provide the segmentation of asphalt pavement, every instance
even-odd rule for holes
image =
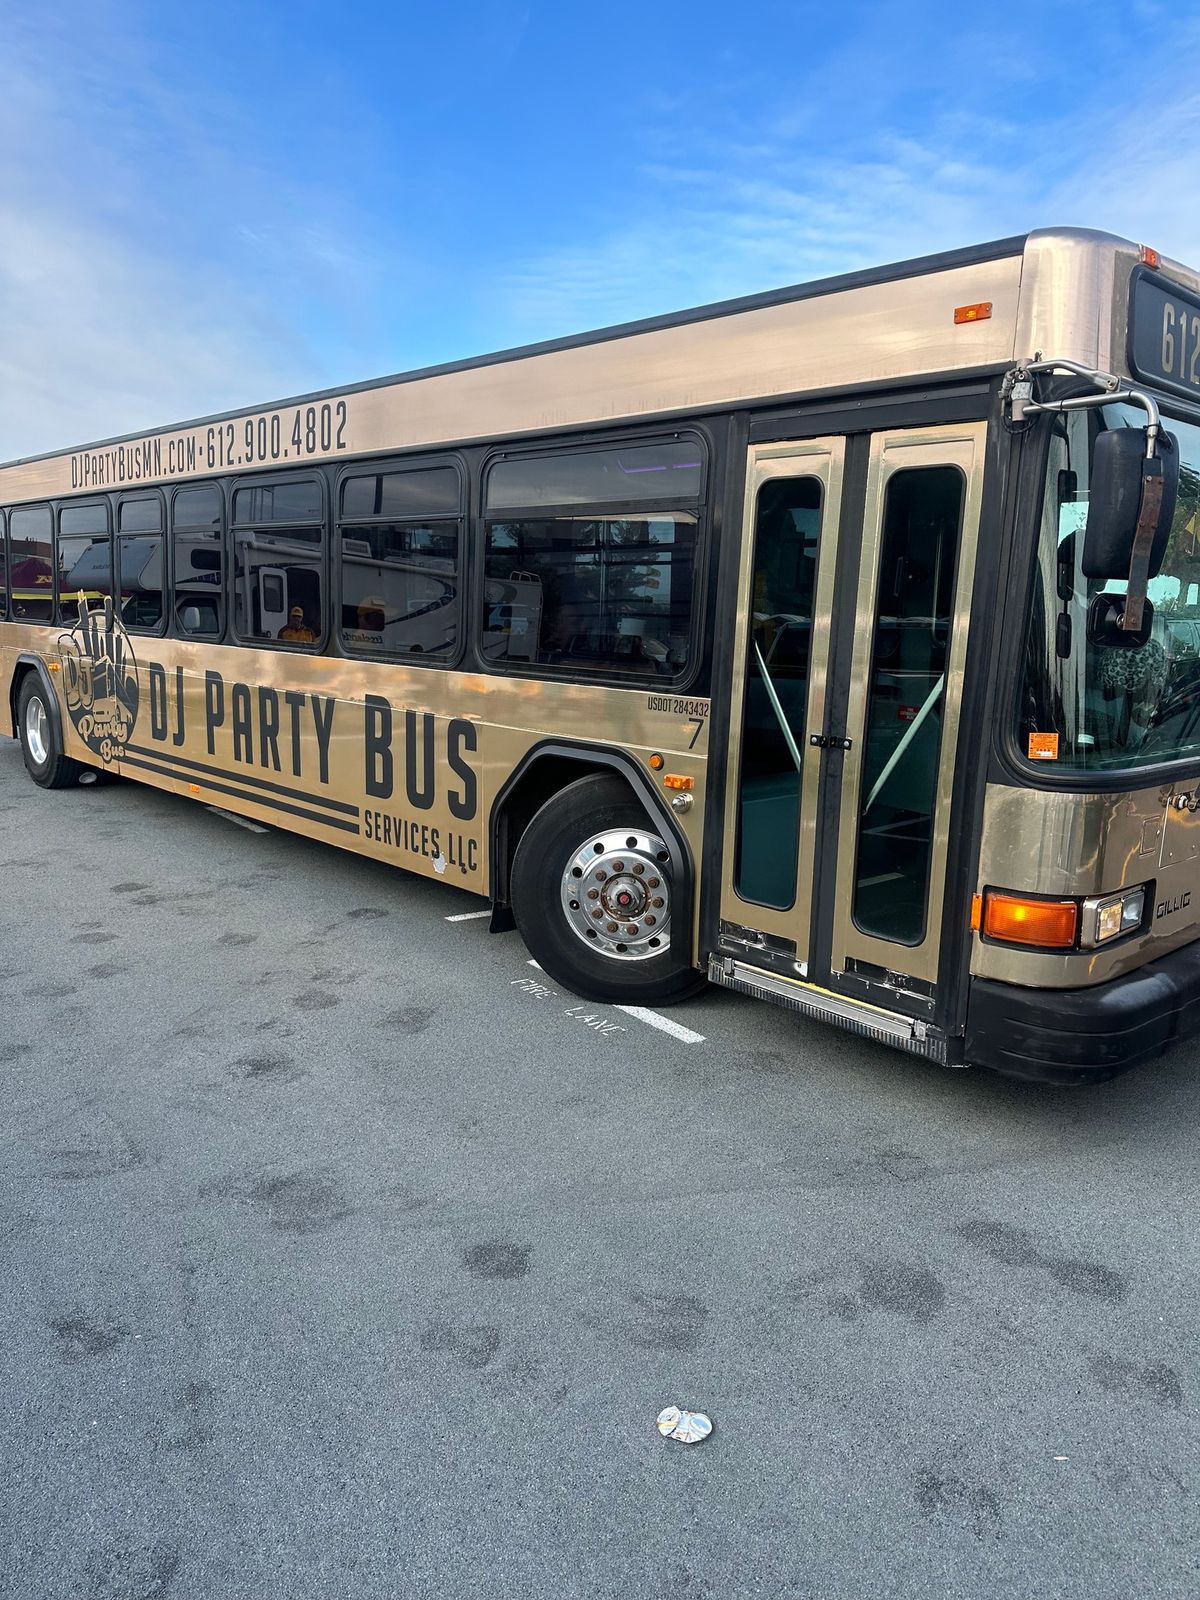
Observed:
[[[724,991],[663,1013],[676,1032],[612,1007],[582,1005],[532,968],[517,934],[490,936],[470,897],[277,831],[251,831],[195,803],[125,782],[46,794],[29,783],[16,745],[0,740],[0,1239],[0,1591],[7,1600],[269,1600],[455,1597],[978,1597],[1183,1600],[1200,1592],[1197,1393],[1199,1048],[1097,1089],[1058,1091],[939,1068]],[[669,1402],[709,1412],[715,1432],[691,1448],[659,1438],[653,1419]]]

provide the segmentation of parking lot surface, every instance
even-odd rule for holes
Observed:
[[[676,1028],[561,993],[532,967],[517,934],[490,936],[468,896],[275,831],[251,831],[203,807],[132,783],[39,792],[8,741],[0,743],[3,1295],[0,1299],[0,1588],[8,1600],[427,1596],[766,1596],[1177,1597],[1198,1593],[1197,1213],[1199,1050],[1090,1091],[1048,1090],[933,1066],[723,991],[663,1014]],[[670,1402],[708,1411],[716,1429],[694,1448],[660,1439],[653,1419]]]

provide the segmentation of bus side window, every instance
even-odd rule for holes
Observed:
[[[444,660],[456,653],[459,633],[461,481],[454,464],[400,467],[395,470],[352,475],[341,483],[338,554],[341,571],[341,642],[348,653],[357,655],[412,655]]]
[[[80,596],[90,610],[112,595],[111,552],[107,503],[102,501],[83,505],[66,505],[60,508],[57,547],[58,616],[61,623],[72,624],[77,619]]]
[[[221,489],[214,484],[178,489],[171,503],[171,528],[173,584],[173,611],[176,629],[184,636],[219,639],[224,631],[224,556]]]
[[[0,508],[0,619],[6,619],[8,615],[8,546],[7,521],[5,512]]]
[[[121,620],[128,628],[161,632],[164,618],[164,546],[162,501],[157,493],[122,497],[117,512],[116,579]]]
[[[13,619],[23,621],[50,621],[53,617],[52,517],[48,505],[15,509],[9,513],[10,578]]]
[[[491,662],[541,666],[566,674],[587,673],[677,679],[687,670],[692,633],[698,541],[705,475],[704,449],[698,440],[676,438],[659,442],[505,458],[494,463],[487,473],[485,508],[485,575],[481,646],[483,656]]]
[[[291,648],[320,645],[325,635],[323,576],[325,524],[321,481],[311,478],[244,482],[234,487],[232,517],[234,561],[234,632],[241,640],[280,642]]]

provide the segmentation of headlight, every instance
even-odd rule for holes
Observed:
[[[1144,885],[1116,895],[1085,900],[1084,905],[1083,932],[1082,942],[1087,945],[1099,946],[1141,928],[1144,917],[1146,890]]]

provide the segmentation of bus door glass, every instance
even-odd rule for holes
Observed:
[[[726,800],[720,934],[721,951],[792,978],[836,986],[841,976],[894,985],[897,974],[931,987],[937,976],[951,801],[983,466],[983,423],[877,433],[865,442],[866,482],[853,485],[864,511],[850,520],[841,513],[846,441],[838,438],[752,448],[749,462]]]
[[[871,440],[856,595],[838,596],[838,603],[854,606],[854,625],[839,672],[846,672],[845,734],[850,748],[836,753],[835,784],[836,868],[829,885],[833,904],[829,970],[834,978],[848,971],[870,979],[904,974],[932,986],[937,976],[953,781],[959,741],[959,717],[979,519],[985,426],[979,423],[875,434]]]
[[[739,628],[735,648],[729,772],[725,811],[721,916],[723,931],[734,944],[768,942],[800,971],[807,963],[820,758],[806,731],[823,720],[844,454],[841,438],[753,447],[748,468],[743,560],[739,580]]]

